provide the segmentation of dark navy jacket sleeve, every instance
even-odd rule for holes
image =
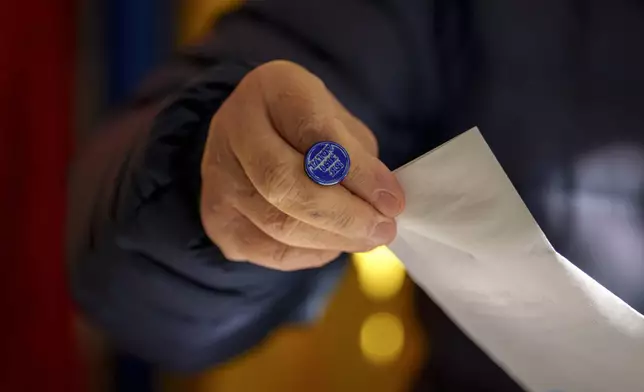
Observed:
[[[171,62],[142,87],[141,93],[82,149],[71,173],[68,241],[72,293],[79,307],[90,321],[101,328],[116,345],[147,360],[175,369],[196,369],[224,361],[258,343],[271,330],[304,311],[312,295],[327,291],[342,269],[342,259],[320,269],[291,272],[272,271],[249,263],[228,262],[204,233],[199,217],[200,161],[210,118],[252,66],[274,59],[287,59],[300,63],[321,77],[342,102],[376,131],[379,138],[388,138],[382,154],[393,165],[398,149],[408,149],[412,128],[424,120],[413,113],[419,98],[428,106],[435,97],[421,95],[414,82],[423,77],[417,68],[418,64],[431,67],[431,62],[417,57],[413,64],[409,61],[420,44],[415,33],[424,29],[419,21],[428,20],[423,9],[412,8],[402,2],[328,0],[302,1],[257,1],[224,18],[209,37]]]

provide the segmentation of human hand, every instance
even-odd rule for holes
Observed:
[[[250,72],[212,118],[201,166],[202,185],[200,210],[202,222],[209,237],[220,249],[226,258],[233,261],[248,261],[274,269],[291,270],[318,267],[336,258],[340,253],[365,251],[392,241],[396,234],[395,216],[404,208],[404,194],[394,175],[377,157],[377,142],[371,131],[341,105],[318,78],[300,66],[286,61],[275,61],[263,65]],[[318,141],[333,141],[345,147],[351,159],[348,175],[339,185],[321,186],[312,181],[304,171],[304,156],[310,147]]]

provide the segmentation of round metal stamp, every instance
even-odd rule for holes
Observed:
[[[323,141],[315,144],[309,149],[305,156],[304,163],[306,174],[315,182],[321,185],[328,186],[337,184],[343,180],[348,173],[350,166],[350,160],[349,155],[345,148],[337,143],[329,141]]]

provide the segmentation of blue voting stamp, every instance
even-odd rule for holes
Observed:
[[[348,173],[350,165],[350,159],[347,151],[340,145],[334,142],[328,141],[315,143],[306,154],[304,162],[305,170],[307,174],[312,180],[318,184],[327,186],[337,184],[343,180]]]

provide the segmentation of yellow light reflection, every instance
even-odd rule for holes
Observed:
[[[403,324],[399,318],[392,314],[383,312],[372,314],[363,322],[360,333],[360,347],[364,357],[373,363],[379,365],[384,365],[395,361],[401,354],[404,344],[405,337]]]
[[[405,276],[405,270],[403,265],[397,257],[385,246],[381,246],[369,252],[363,253],[357,253],[353,255],[353,260],[356,267],[358,280],[360,287],[364,294],[373,299],[380,300],[384,300],[394,296],[401,290]]]

